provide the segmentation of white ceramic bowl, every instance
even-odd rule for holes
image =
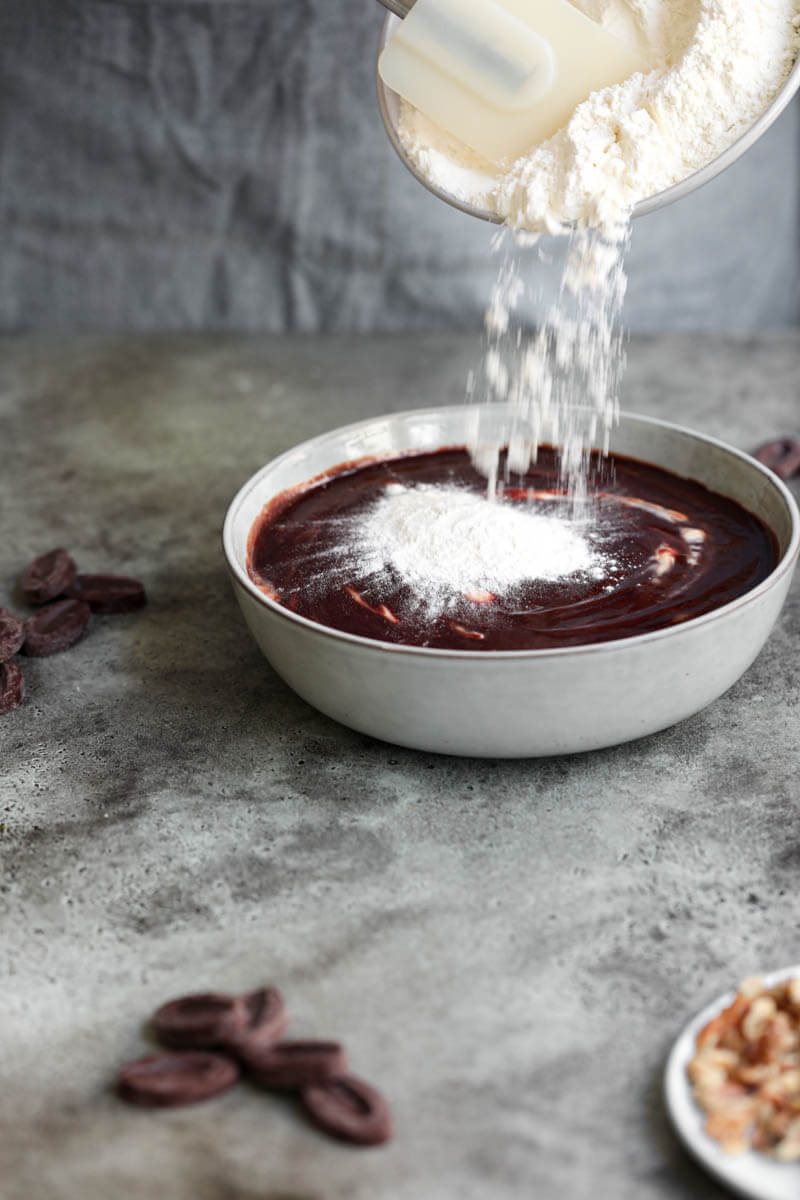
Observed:
[[[223,529],[223,547],[237,597],[252,635],[278,674],[311,705],[348,726],[386,741],[422,750],[472,756],[519,757],[570,753],[610,746],[660,730],[699,711],[727,690],[753,661],[771,631],[784,602],[796,564],[800,542],[800,515],[791,494],[775,475],[748,456],[716,440],[658,420],[624,414],[612,438],[611,449],[700,481],[760,516],[777,536],[781,559],[769,577],[749,593],[712,612],[670,628],[615,641],[563,649],[502,652],[451,651],[393,645],[329,629],[297,615],[268,599],[247,576],[246,559],[249,531],[265,504],[279,493],[341,463],[365,457],[463,444],[467,415],[475,410],[454,406],[374,418],[321,435],[277,457],[246,482],[229,506]],[[505,411],[499,406],[488,411],[500,422]]]
[[[641,201],[634,209],[634,217],[642,216],[659,209],[689,194],[710,181],[740,158],[770,127],[787,106],[800,87],[800,56],[781,89],[767,108],[746,132],[721,154],[701,169],[663,191]],[[405,166],[430,192],[460,211],[497,224],[502,223],[502,219],[492,212],[466,203],[427,180],[408,156],[398,133],[400,102],[398,95],[385,86],[376,69],[379,110],[390,142]],[[382,52],[399,18],[387,13],[381,33],[378,55]]]

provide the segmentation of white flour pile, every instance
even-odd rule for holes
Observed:
[[[413,608],[429,618],[461,608],[465,602],[484,603],[526,581],[553,582],[579,576],[598,579],[606,573],[611,560],[578,523],[557,515],[499,501],[452,484],[391,484],[363,514],[342,520],[334,549],[317,566],[327,581],[339,575],[344,583],[357,579],[362,590],[355,598],[378,604],[388,590],[387,570],[393,570],[414,592]]]
[[[789,72],[798,47],[798,0],[572,0],[576,7],[614,33],[632,39],[652,61],[652,70],[593,94],[577,108],[567,126],[503,171],[480,157],[405,103],[399,133],[409,156],[426,178],[463,201],[496,212],[512,227],[537,232],[557,232],[570,221],[608,231],[625,221],[635,203],[672,185],[709,162],[741,136],[772,100]]]
[[[360,574],[379,574],[388,562],[407,582],[428,596],[444,591],[466,594],[506,590],[522,579],[551,581],[598,568],[599,556],[573,525],[558,517],[488,499],[476,493],[454,486],[422,484],[411,487],[391,483],[354,533],[353,548]]]

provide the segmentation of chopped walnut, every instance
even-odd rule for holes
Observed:
[[[757,977],[743,982],[733,1002],[713,1019],[697,1035],[695,1053],[687,1068],[696,1101],[707,1114],[705,1129],[729,1154],[740,1153],[751,1148],[782,1161],[800,1161],[800,977],[765,988]]]

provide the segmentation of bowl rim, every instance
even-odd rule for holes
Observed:
[[[799,52],[786,78],[768,106],[734,142],[708,163],[665,189],[639,201],[632,210],[632,217],[645,216],[666,206],[699,189],[735,163],[771,126],[783,112],[800,88],[800,54]],[[388,89],[381,79],[376,62],[376,83],[379,112],[388,138],[399,159],[411,174],[431,193],[457,210],[496,225],[506,226],[505,219],[488,209],[469,204],[431,182],[417,169],[406,152],[388,109]],[[399,18],[387,11],[381,30],[378,48],[378,58],[387,43],[390,34]]]
[[[235,582],[272,614],[315,635],[381,652],[470,662],[542,660],[576,655],[609,653],[657,642],[726,618],[734,612],[757,602],[766,593],[772,590],[793,567],[800,551],[800,510],[790,490],[778,476],[751,455],[711,435],[701,433],[681,424],[624,410],[619,413],[619,423],[631,421],[668,430],[723,451],[741,460],[773,487],[785,504],[792,525],[789,543],[770,574],[755,587],[718,608],[683,622],[643,633],[601,642],[543,649],[505,650],[456,650],[391,643],[338,630],[291,611],[270,598],[253,582],[234,550],[233,531],[240,507],[267,475],[301,450],[356,433],[380,421],[418,419],[439,415],[472,412],[476,406],[461,404],[436,406],[374,416],[328,430],[291,447],[266,463],[242,484],[228,506],[221,531],[222,549],[230,572]],[[262,509],[280,493],[274,492],[264,497]],[[441,446],[458,446],[459,442],[443,442]]]

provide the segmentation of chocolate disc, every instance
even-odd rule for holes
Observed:
[[[242,1054],[249,1074],[254,1081],[267,1088],[278,1090],[300,1090],[309,1085],[328,1082],[346,1075],[348,1070],[347,1058],[343,1047],[337,1042],[313,1040],[280,1042],[264,1051],[249,1056],[246,1050]]]
[[[5,715],[20,705],[24,696],[24,680],[21,669],[16,663],[10,661],[0,664],[0,715]]]
[[[139,580],[126,577],[103,574],[78,574],[66,593],[71,597],[87,601],[93,613],[108,614],[129,612],[143,607],[147,601],[144,586]]]
[[[168,1046],[189,1049],[206,1049],[225,1044],[228,1036],[236,1034],[245,1021],[243,1005],[232,996],[218,993],[207,993],[182,997],[169,1002],[159,1008],[153,1016],[152,1023],[159,1041]]]
[[[23,646],[23,652],[30,656],[40,657],[50,655],[68,649],[78,641],[86,632],[90,616],[89,605],[83,601],[72,599],[63,599],[47,605],[25,621],[25,640]]]
[[[800,473],[800,439],[792,437],[778,439],[765,443],[755,450],[753,456],[760,462],[768,467],[783,480],[787,480]]]
[[[7,608],[0,607],[0,662],[4,662],[18,652],[24,641],[25,634],[23,621]]]
[[[388,1141],[392,1134],[391,1115],[386,1101],[377,1091],[364,1081],[349,1076],[321,1084],[317,1084],[304,1088],[301,1094],[303,1102],[310,1116],[320,1128],[336,1137],[358,1144],[375,1145]]]
[[[236,1029],[226,1039],[226,1048],[235,1052],[241,1057],[254,1056],[267,1049],[279,1041],[289,1024],[289,1018],[283,998],[275,987],[266,987],[245,994],[238,998],[242,1013],[242,1020]]]
[[[62,548],[57,548],[36,558],[26,567],[20,578],[20,587],[28,603],[37,604],[44,603],[62,594],[72,583],[76,576],[76,565],[67,551]]]
[[[220,1094],[230,1088],[239,1077],[239,1069],[235,1061],[222,1055],[195,1051],[180,1053],[163,1053],[151,1055],[128,1064],[120,1073],[117,1090],[120,1097],[131,1103],[148,1107],[169,1107],[193,1104]]]

